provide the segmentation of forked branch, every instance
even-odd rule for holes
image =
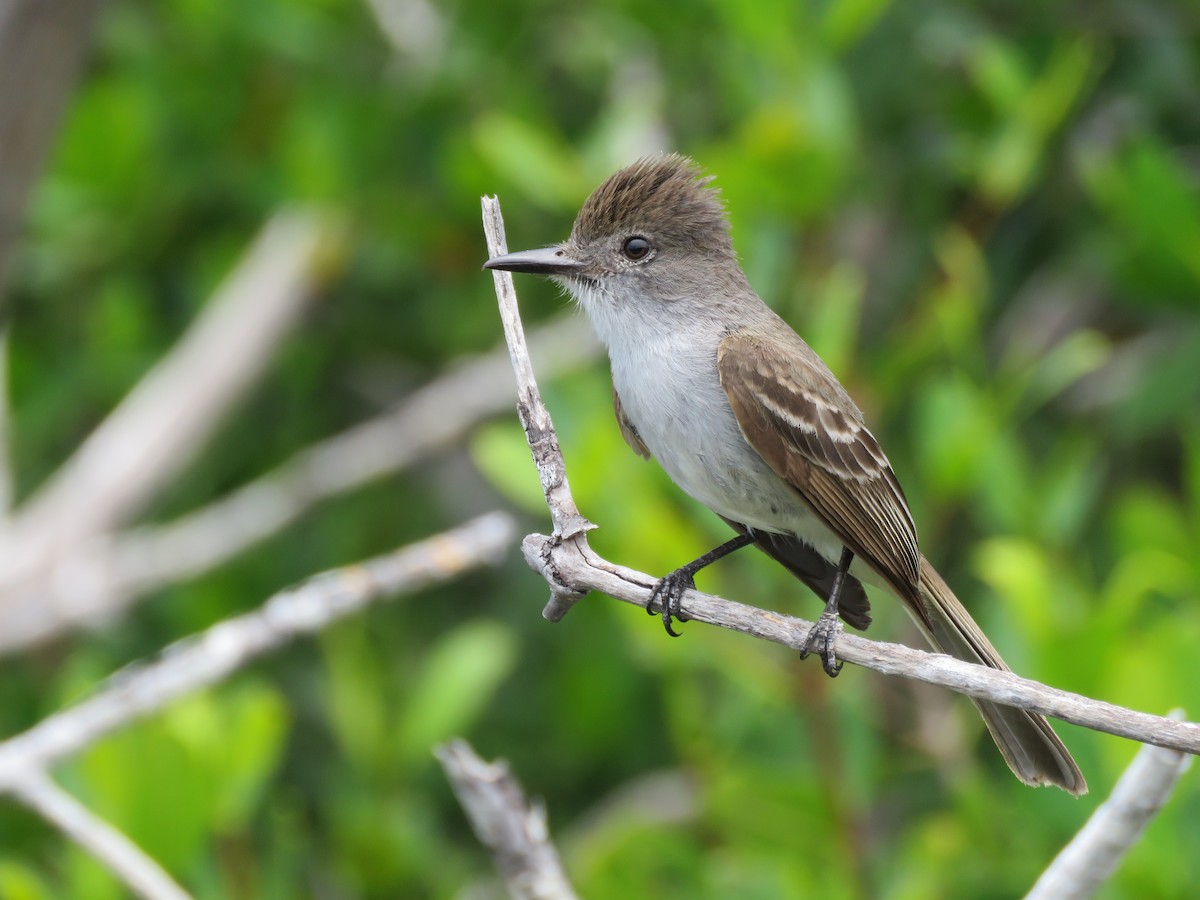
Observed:
[[[551,599],[543,614],[552,621],[562,617],[587,592],[595,590],[648,609],[655,578],[602,559],[589,547],[585,532],[593,526],[579,512],[570,493],[564,461],[549,413],[541,400],[526,352],[510,273],[493,270],[497,295],[518,385],[520,415],[542,483],[554,527],[553,535],[529,535],[523,543],[525,559],[551,586]],[[1192,754],[1200,754],[1200,724],[1142,713],[1058,689],[1006,672],[895,644],[878,642],[842,633],[835,642],[836,658],[886,674],[903,676],[1009,706],[1023,708],[1088,728]],[[687,619],[727,628],[798,649],[814,623],[691,590],[685,594],[679,608]],[[492,256],[507,252],[498,200],[486,197],[482,200],[484,227]]]

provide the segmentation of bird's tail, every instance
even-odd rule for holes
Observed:
[[[1087,787],[1084,777],[1067,749],[1043,716],[1024,710],[972,698],[997,746],[1013,773],[1024,783],[1035,786],[1054,785],[1076,796],[1086,793]],[[1011,671],[982,631],[930,563],[922,556],[920,574],[919,593],[925,616],[916,616],[918,623],[936,649],[961,660],[1005,671]]]

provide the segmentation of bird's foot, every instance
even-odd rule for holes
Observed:
[[[673,637],[682,636],[672,628],[673,619],[681,622],[688,621],[680,609],[682,597],[687,590],[695,589],[694,575],[686,566],[672,572],[660,579],[653,588],[647,611],[648,615],[655,615],[654,604],[657,600],[661,605],[661,616],[666,632]]]
[[[836,612],[826,609],[821,615],[809,632],[800,650],[800,659],[804,659],[815,649],[821,658],[824,671],[830,677],[836,677],[842,669],[843,663],[837,660],[834,651],[834,644],[842,629],[839,617]]]

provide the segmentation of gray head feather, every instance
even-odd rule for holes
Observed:
[[[717,190],[709,186],[712,177],[704,177],[699,168],[690,158],[677,154],[664,154],[643,158],[611,176],[592,193],[583,206],[572,229],[570,243],[577,247],[594,245],[611,238],[644,235],[652,237],[656,246],[691,252],[713,253],[732,257],[733,251],[726,214]]]

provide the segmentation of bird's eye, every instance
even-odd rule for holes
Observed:
[[[638,261],[644,259],[650,251],[651,247],[650,241],[641,236],[633,236],[626,239],[622,247],[623,254],[629,259],[633,261]]]

